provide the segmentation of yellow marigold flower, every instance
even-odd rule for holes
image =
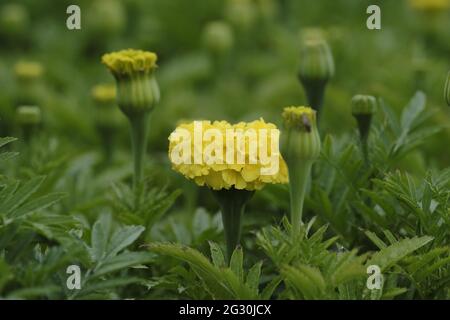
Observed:
[[[25,80],[35,79],[40,77],[43,73],[44,70],[41,64],[37,62],[27,61],[20,61],[14,65],[14,72],[18,79]]]
[[[156,63],[157,59],[157,55],[155,53],[146,51],[131,49],[122,50],[103,55],[102,61],[111,71],[115,76],[127,75],[131,75],[140,72],[148,73],[152,71],[157,67]]]
[[[288,183],[287,166],[279,151],[278,141],[279,137],[279,131],[275,125],[261,119],[249,123],[243,122],[233,125],[225,121],[197,121],[180,124],[169,137],[169,155],[173,169],[179,172],[188,178],[193,180],[200,186],[207,186],[214,190],[231,189],[259,190],[267,183]]]
[[[444,11],[450,8],[450,0],[409,0],[409,3],[412,8],[419,11],[428,12],[433,12]]]
[[[92,88],[92,89],[91,93],[93,100],[99,103],[110,103],[115,102],[116,98],[116,89],[115,85],[111,84],[98,84]]]

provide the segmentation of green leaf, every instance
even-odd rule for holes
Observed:
[[[27,182],[20,186],[18,188],[15,192],[10,194],[8,198],[4,199],[2,204],[0,206],[0,212],[10,213],[21,205],[34,193],[35,193],[42,183],[46,177],[40,176],[33,178]]]
[[[232,299],[236,297],[234,291],[229,282],[229,278],[235,277],[235,283],[239,283],[239,281],[233,273],[226,275],[223,269],[220,269],[216,267],[202,254],[196,250],[188,247],[177,244],[158,243],[154,243],[149,245],[150,250],[157,253],[171,256],[189,264],[196,274],[203,282],[205,290],[215,299]]]
[[[105,261],[94,273],[92,277],[97,277],[105,274],[110,273],[127,268],[132,266],[149,263],[153,261],[155,257],[154,254],[146,252],[128,252],[110,258]]]
[[[259,285],[259,281],[261,273],[262,261],[261,261],[252,266],[248,272],[246,279],[246,285],[249,289],[253,291],[256,296],[258,293]]]
[[[142,233],[146,229],[142,226],[126,226],[117,230],[112,236],[108,244],[106,258],[111,257],[117,255],[120,251],[124,249],[135,241]]]
[[[434,239],[429,236],[424,236],[422,237],[417,237],[409,239],[404,239],[397,242],[387,247],[382,249],[374,254],[367,264],[368,265],[378,265],[383,272],[403,259],[405,257],[428,243]]]
[[[234,251],[231,257],[230,262],[230,268],[235,275],[236,275],[240,282],[244,282],[243,265],[243,251],[241,246],[238,246]]]
[[[426,97],[424,93],[419,90],[412,98],[404,109],[402,113],[401,120],[401,124],[403,131],[409,131],[415,121],[421,112],[425,109],[426,101]]]
[[[17,138],[11,137],[0,137],[0,147],[2,147],[9,143],[17,140]]]
[[[36,211],[45,209],[60,201],[67,194],[63,193],[53,193],[35,199],[25,204],[21,207],[15,211],[11,213],[11,216],[16,217],[20,217],[29,213],[35,212]]]
[[[291,266],[286,265],[281,268],[281,273],[285,278],[288,283],[302,294],[305,299],[321,299],[325,298],[325,293],[326,283],[319,269],[310,266],[304,265],[300,265],[296,268]]]
[[[91,238],[91,253],[93,261],[99,262],[103,259],[106,254],[107,247],[111,228],[111,216],[108,214],[104,214],[95,222],[92,229]]]
[[[211,256],[214,266],[219,267],[217,268],[222,268],[226,267],[225,260],[223,253],[218,244],[215,243],[211,241],[209,241]]]
[[[277,276],[270,281],[269,284],[266,285],[261,294],[261,298],[264,300],[268,300],[271,299],[272,295],[283,279],[281,276]]]

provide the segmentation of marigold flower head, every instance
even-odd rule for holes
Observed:
[[[169,137],[169,157],[172,163],[172,168],[201,186],[205,185],[214,190],[231,189],[259,190],[267,183],[288,183],[287,167],[279,151],[278,141],[279,137],[279,131],[275,125],[261,119],[251,122],[241,122],[233,125],[225,121],[196,121],[189,123],[180,124]],[[178,157],[182,157],[184,161],[179,161]],[[272,171],[273,165],[277,167]]]
[[[14,66],[14,72],[18,79],[25,80],[37,79],[38,78],[42,75],[44,70],[42,65],[41,64],[37,62],[27,61],[18,61]]]
[[[156,63],[157,59],[157,55],[155,53],[147,51],[131,49],[127,49],[119,51],[106,54],[102,56],[102,61],[111,71],[114,75],[119,77],[123,75],[131,75],[137,73],[148,73],[152,71],[157,67]]]

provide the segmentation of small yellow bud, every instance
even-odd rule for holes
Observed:
[[[14,72],[16,76],[19,80],[24,80],[24,81],[36,79],[42,76],[44,70],[42,65],[41,64],[37,62],[27,61],[20,61],[14,65]]]

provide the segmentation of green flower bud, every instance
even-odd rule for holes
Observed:
[[[28,13],[26,9],[23,5],[11,3],[3,7],[0,13],[0,32],[5,34],[9,36],[17,36],[22,34],[27,31],[29,20]]]
[[[123,116],[120,112],[115,106],[116,102],[116,87],[111,84],[100,84],[93,87],[91,94],[96,106],[95,118],[95,122],[97,126],[101,131],[108,130],[112,130],[120,126]]]
[[[450,106],[450,70],[447,75],[447,78],[444,91],[444,97],[446,101],[448,106]]]
[[[290,198],[291,220],[295,234],[299,229],[302,222],[303,206],[307,185],[310,178],[311,170],[314,161],[319,157],[321,149],[321,143],[316,121],[316,111],[308,107],[286,107],[283,112],[284,124],[288,131],[285,149],[285,158],[288,166]]]
[[[233,45],[234,40],[232,31],[230,27],[227,23],[220,21],[217,21],[208,23],[204,30],[203,38],[205,45],[212,53],[216,54],[220,54],[228,51]]]
[[[94,0],[86,14],[86,20],[87,28],[92,34],[92,36],[100,36],[107,37],[111,35],[115,35],[125,29],[126,23],[126,11],[121,2],[116,0]],[[106,19],[98,17],[109,17]]]
[[[319,38],[311,38],[306,40],[301,51],[301,58],[299,70],[299,77],[302,82],[306,82],[317,81],[326,82],[332,78],[334,74],[334,63],[331,51],[326,41]]]
[[[14,66],[14,73],[16,77],[19,81],[25,82],[29,82],[40,78],[42,75],[44,71],[43,67],[40,63],[31,61],[18,61]]]
[[[154,75],[157,57],[155,53],[138,50],[129,49],[106,54],[102,57],[102,61],[110,70],[116,79],[117,91],[117,102],[123,113],[129,117],[138,116],[152,110],[159,101],[160,95],[159,88]]]
[[[375,97],[367,95],[357,95],[352,98],[351,106],[352,114],[357,121],[360,135],[362,140],[367,140],[368,135],[370,128],[372,117],[372,115],[376,112],[377,108],[377,101]]]
[[[21,127],[22,132],[24,141],[29,143],[35,135],[35,132],[41,122],[41,111],[39,107],[35,106],[19,106],[16,111],[16,115],[17,121]]]
[[[109,68],[116,80],[117,92],[117,103],[124,114],[128,117],[131,127],[131,138],[134,162],[134,170],[133,187],[136,194],[135,203],[135,210],[139,206],[141,193],[139,193],[143,172],[143,164],[147,146],[149,113],[159,101],[160,97],[159,87],[154,76],[154,72],[156,68],[157,55],[155,53],[139,50],[128,49],[103,55],[102,62]]]
[[[334,76],[334,63],[330,48],[326,42],[320,38],[310,38],[304,42],[301,51],[301,57],[298,76],[300,81],[305,89],[309,104],[318,112],[323,104],[323,100],[326,83]]]
[[[284,119],[285,126],[288,130],[288,144],[286,149],[287,153],[286,161],[293,164],[307,160],[314,160],[318,158],[321,150],[321,143],[316,120],[316,112],[311,108],[301,106],[303,107],[289,107],[285,108],[282,115]]]
[[[239,28],[244,30],[248,29],[253,25],[257,18],[256,13],[256,9],[254,3],[250,0],[228,0],[226,4],[225,13],[227,20],[231,22],[231,23]]]
[[[41,120],[41,111],[39,107],[37,106],[21,106],[17,108],[17,121],[22,125],[36,125],[40,124]]]

